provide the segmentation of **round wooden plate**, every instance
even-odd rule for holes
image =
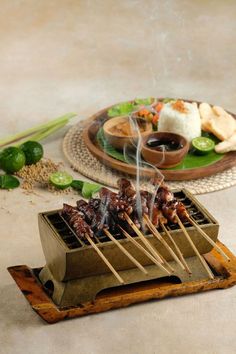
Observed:
[[[97,133],[102,124],[109,118],[107,112],[110,107],[108,107],[100,111],[89,118],[87,127],[84,129],[83,138],[86,145],[90,152],[99,160],[104,164],[109,167],[128,174],[135,176],[136,174],[136,166],[125,163],[114,158],[106,154],[97,143],[96,138]],[[220,160],[207,166],[189,169],[177,170],[170,170],[160,169],[160,171],[164,176],[166,180],[187,180],[201,178],[209,176],[223,171],[236,165],[236,152],[229,152]],[[153,169],[145,168],[141,168],[141,175],[149,177],[153,177],[155,173]],[[236,115],[230,113],[235,119],[236,119]]]

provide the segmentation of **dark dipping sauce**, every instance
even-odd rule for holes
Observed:
[[[151,138],[147,141],[146,145],[150,148],[160,151],[173,151],[181,149],[183,146],[182,144],[171,139],[163,139]]]

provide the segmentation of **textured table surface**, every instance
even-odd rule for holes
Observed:
[[[136,97],[159,96],[182,97],[215,103],[236,112],[236,72],[235,61],[236,21],[236,1],[154,1],[72,0],[13,1],[1,0],[0,27],[0,91],[1,95],[0,114],[0,138],[73,110],[79,114],[73,122],[87,117],[101,108],[116,102]],[[10,192],[0,191],[0,354],[36,353],[127,354],[181,353],[232,354],[236,352],[236,287],[231,289],[151,302],[128,308],[60,323],[49,327],[31,310],[6,270],[9,265],[26,264],[32,267],[42,266],[45,261],[39,238],[37,223],[37,212],[59,208],[63,201],[75,202],[76,195],[58,196],[40,191],[35,195],[26,195],[20,189]],[[236,187],[198,197],[220,223],[220,240],[236,253],[235,219],[236,215]],[[65,130],[44,142],[46,155],[58,161],[63,161],[61,144]],[[70,171],[69,165],[65,162],[66,168]]]

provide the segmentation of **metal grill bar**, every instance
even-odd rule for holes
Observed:
[[[61,218],[70,230],[74,236],[81,245],[82,246],[86,246],[84,245],[89,244],[87,240],[85,239],[82,241],[73,229],[62,215],[60,215]]]
[[[56,213],[52,214],[46,215],[46,218],[55,231],[59,234],[61,238],[67,246],[68,248],[73,249],[83,247],[84,245],[82,242],[75,237],[74,232],[70,227],[67,222],[63,219],[59,213]]]

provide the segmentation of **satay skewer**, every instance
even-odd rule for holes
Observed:
[[[157,251],[156,250],[145,237],[142,233],[133,222],[131,219],[127,214],[128,213],[124,213],[124,216],[126,220],[133,230],[142,241],[155,258],[161,263],[164,264],[164,262]]]
[[[111,271],[117,279],[121,284],[124,284],[124,281],[117,272],[108,260],[100,250],[95,243],[91,238],[89,234],[86,232],[84,235],[84,236],[93,248]],[[73,234],[80,243],[81,243],[80,237],[78,233],[76,231],[71,225],[69,221],[68,223],[67,221],[63,216],[61,213],[61,217],[64,221]]]
[[[186,271],[190,274],[192,274],[192,272],[189,267],[185,259],[184,258],[182,253],[180,249],[174,240],[172,236],[169,231],[161,221],[160,224],[163,230],[169,238],[176,250],[176,251],[178,254],[184,266]]]
[[[204,238],[215,248],[217,252],[221,254],[227,261],[230,261],[230,259],[220,247],[205,233],[193,219],[189,216],[190,217],[187,217],[189,222],[193,225]]]
[[[103,229],[104,232],[110,240],[114,242],[117,246],[131,261],[132,262],[145,274],[148,274],[147,270],[127,251],[120,243],[107,229]]]
[[[155,257],[151,254],[139,243],[126,231],[120,226],[119,226],[122,232],[126,238],[130,241],[142,252],[155,264],[169,275],[171,275],[171,274],[161,263],[157,261]]]
[[[167,243],[155,227],[148,216],[145,214],[144,213],[144,218],[149,229],[152,232],[153,236],[157,238],[163,245],[166,248],[173,258],[179,265],[184,271],[186,269],[180,260],[172,249]]]
[[[190,244],[196,255],[199,259],[201,263],[205,269],[208,274],[210,278],[210,279],[214,279],[214,276],[212,272],[204,258],[202,257],[192,240],[182,222],[176,212],[176,220],[178,224],[183,232],[186,238]]]
[[[98,254],[104,262],[114,275],[121,284],[124,284],[124,281],[117,272],[108,260],[100,250],[94,242],[87,233],[86,236],[85,234],[86,238],[90,244]]]

